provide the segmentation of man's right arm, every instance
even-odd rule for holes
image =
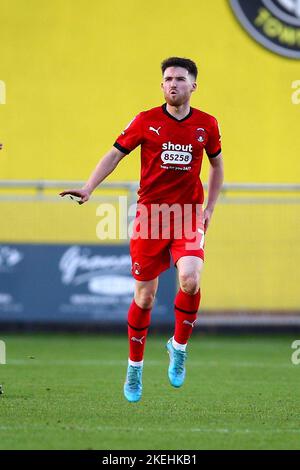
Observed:
[[[63,196],[68,195],[82,198],[81,199],[78,204],[83,204],[89,200],[90,196],[94,190],[116,167],[121,160],[125,155],[125,153],[123,153],[115,147],[112,147],[109,151],[99,162],[86,183],[81,189],[72,189],[61,192],[59,196]]]

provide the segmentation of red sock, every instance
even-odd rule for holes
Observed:
[[[180,289],[175,299],[175,332],[174,337],[175,341],[181,344],[186,344],[188,340],[192,333],[193,327],[195,323],[200,302],[201,296],[200,290],[194,295],[190,295],[184,292]]]
[[[129,359],[135,362],[139,362],[143,360],[146,339],[148,331],[150,324],[151,313],[151,309],[143,309],[138,306],[133,300],[128,312],[128,328],[129,350]]]

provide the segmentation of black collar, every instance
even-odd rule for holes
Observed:
[[[163,112],[168,116],[178,122],[181,122],[187,119],[192,115],[193,109],[194,108],[190,107],[190,111],[189,112],[184,118],[180,119],[175,118],[174,116],[167,111],[167,105],[165,102],[162,106]]]

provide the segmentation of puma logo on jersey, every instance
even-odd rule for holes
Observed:
[[[189,326],[194,327],[195,324],[197,320],[196,320],[192,322],[187,321],[189,320],[185,320],[184,319],[183,324],[191,325]]]
[[[146,337],[144,336],[141,338],[131,337],[131,340],[135,342],[140,342],[138,343],[143,344],[143,339]]]
[[[160,135],[159,132],[160,128],[161,130],[161,126],[157,129],[153,128],[155,127],[150,126],[149,129],[150,130],[156,133],[158,134],[156,135]]]

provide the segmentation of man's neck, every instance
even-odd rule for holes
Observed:
[[[177,119],[179,120],[183,119],[189,114],[190,110],[190,103],[188,102],[178,106],[178,107],[167,104],[166,108],[167,112]]]

